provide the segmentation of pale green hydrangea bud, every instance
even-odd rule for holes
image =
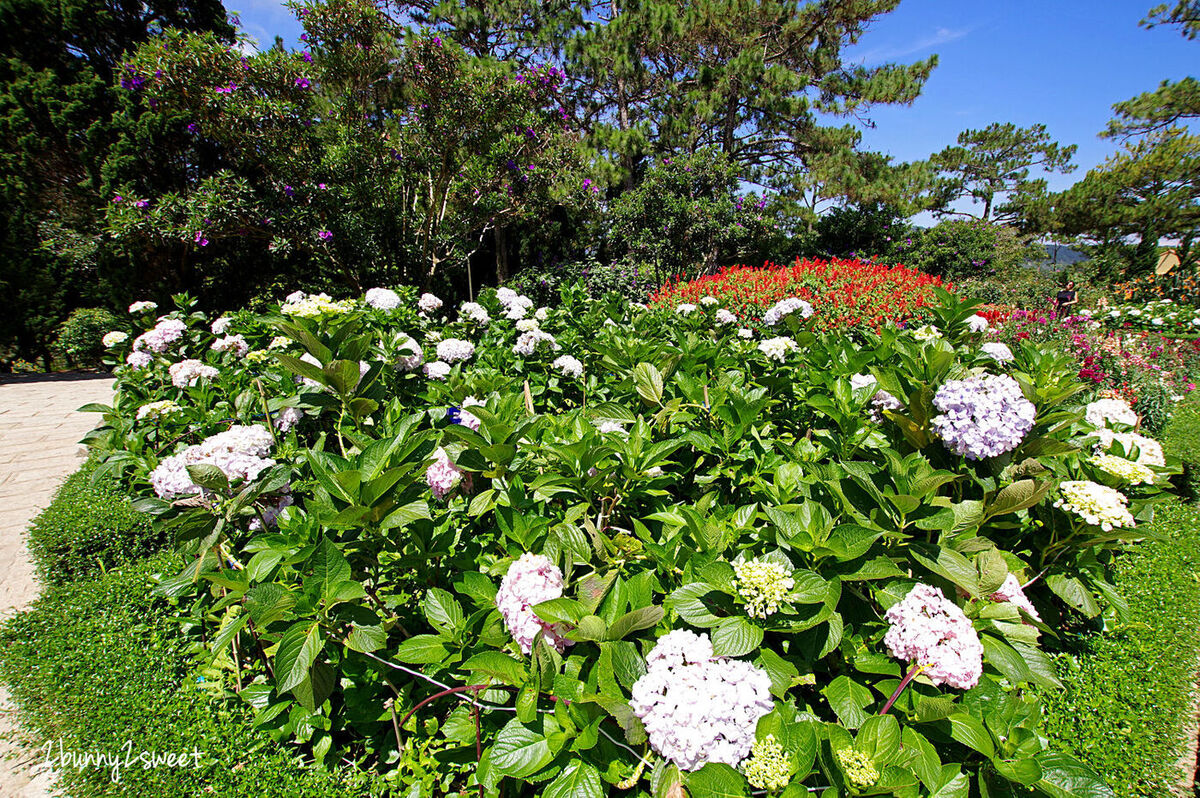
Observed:
[[[775,735],[768,735],[765,739],[755,742],[752,747],[752,756],[742,764],[742,770],[749,783],[756,788],[771,791],[781,790],[789,784],[792,773],[791,760],[784,749],[776,740]]]
[[[844,748],[835,752],[844,773],[853,786],[860,788],[866,788],[872,786],[878,781],[879,773],[870,757],[864,753],[852,748]]]
[[[746,609],[749,616],[759,618],[765,618],[777,611],[779,604],[794,586],[794,580],[791,575],[791,569],[779,563],[756,560],[733,564],[736,576],[736,588],[739,594],[746,603]]]

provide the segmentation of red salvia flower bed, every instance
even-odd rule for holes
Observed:
[[[789,267],[768,262],[762,267],[731,266],[711,275],[688,281],[674,281],[663,286],[651,298],[652,304],[671,305],[697,302],[707,294],[719,299],[722,305],[747,323],[759,322],[766,308],[782,299],[794,296],[810,302],[814,308],[812,327],[819,330],[841,330],[859,327],[877,329],[889,321],[905,321],[919,316],[921,308],[934,303],[934,287],[953,288],[940,279],[902,266],[888,266],[855,260],[798,260]]]

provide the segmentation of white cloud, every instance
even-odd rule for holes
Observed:
[[[865,66],[875,66],[911,55],[923,52],[935,47],[963,38],[971,32],[970,28],[955,29],[944,27],[938,27],[932,34],[928,34],[910,42],[871,49],[861,55],[858,61]]]

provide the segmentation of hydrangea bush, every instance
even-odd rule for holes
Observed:
[[[145,309],[130,321],[142,333],[109,346],[119,389],[90,443],[140,494],[135,504],[178,542],[180,564],[157,585],[186,622],[204,628],[209,671],[258,712],[256,724],[330,764],[347,757],[372,763],[398,784],[434,783],[436,795],[534,796],[832,796],[1110,795],[1101,779],[1071,757],[1045,748],[1033,686],[1058,684],[1040,642],[1066,617],[1122,610],[1104,576],[1114,551],[1138,536],[1174,467],[1126,415],[1087,407],[1070,357],[1024,342],[1004,364],[984,350],[974,306],[938,290],[921,337],[889,323],[848,336],[824,334],[821,302],[780,301],[769,336],[722,322],[723,298],[649,308],[566,288],[557,306],[537,309],[519,294],[490,291],[459,308],[430,296],[397,304],[377,289],[358,299],[292,297],[273,313],[225,313],[217,333],[185,296],[161,319]],[[194,380],[173,379],[190,360],[217,373]],[[235,335],[249,348],[212,346]]]

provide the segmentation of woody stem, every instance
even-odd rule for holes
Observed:
[[[896,689],[878,714],[883,715],[887,714],[893,705],[911,681],[924,670],[929,666],[927,665],[914,665],[912,669],[905,675]]]

